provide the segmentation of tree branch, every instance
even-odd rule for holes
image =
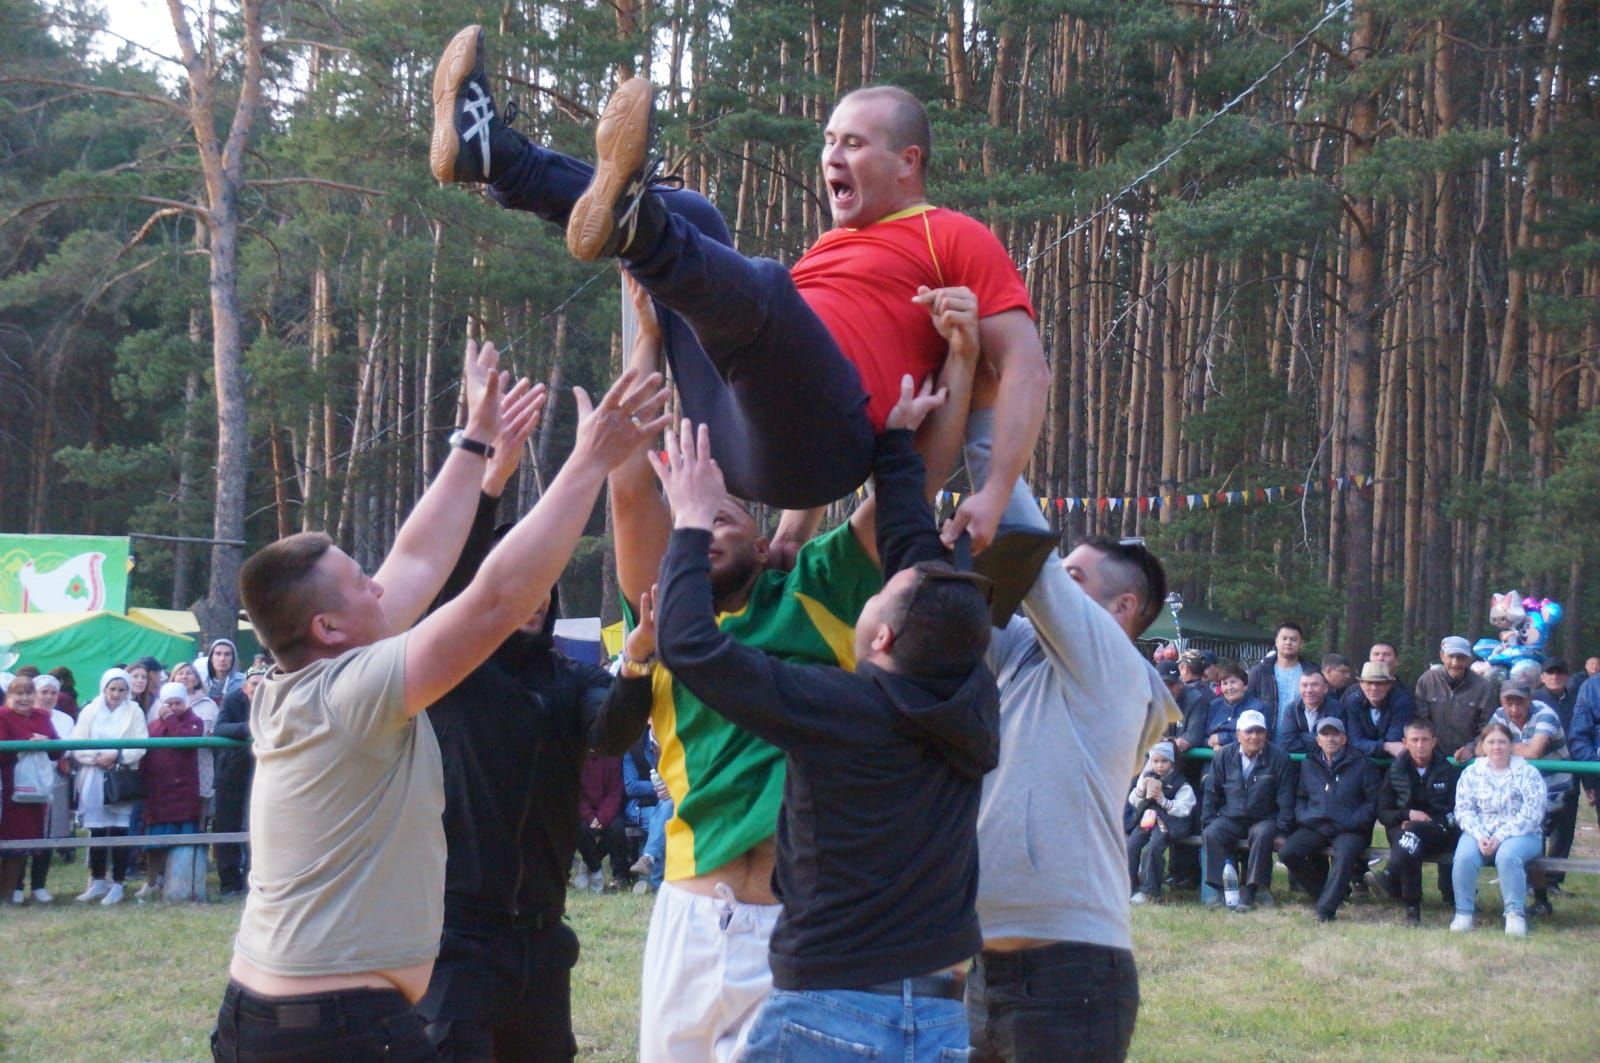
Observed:
[[[292,177],[249,179],[243,182],[246,187],[260,188],[291,185],[308,185],[361,195],[378,197],[387,194],[384,190],[377,189],[309,176],[290,176]]]
[[[140,92],[112,88],[56,79],[44,78],[27,75],[0,75],[0,84],[20,84],[63,89],[86,94],[106,96],[132,100],[156,105],[187,117],[187,113],[182,105],[171,99]]]

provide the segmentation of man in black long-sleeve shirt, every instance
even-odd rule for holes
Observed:
[[[754,1021],[745,1060],[778,1059],[794,1023],[848,1045],[866,1045],[898,1058],[929,1058],[968,1047],[961,986],[952,973],[983,944],[974,906],[977,882],[976,818],[983,776],[998,760],[998,695],[982,656],[990,633],[986,598],[978,582],[949,566],[924,493],[924,472],[909,431],[920,418],[908,382],[876,450],[877,538],[887,583],[863,608],[855,631],[856,671],[790,664],[737,644],[716,628],[707,558],[708,531],[725,491],[702,428],[697,442],[688,426],[663,463],[651,457],[668,490],[675,526],[661,573],[658,636],[661,659],[705,704],[786,752],[787,772],[773,884],[784,909],[772,934],[770,959],[775,990]],[[806,1045],[826,1059],[825,1042]]]
[[[220,834],[246,831],[250,787],[254,769],[254,757],[250,745],[239,748],[217,750],[214,763],[216,805],[215,828]],[[250,742],[249,723],[250,700],[264,673],[262,669],[251,668],[242,686],[224,697],[213,731],[214,736]],[[247,890],[245,881],[247,846],[238,844],[219,844],[214,847],[221,894],[224,898],[239,897]]]

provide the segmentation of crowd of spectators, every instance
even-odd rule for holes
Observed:
[[[1528,874],[1528,864],[1540,856],[1568,857],[1583,790],[1595,805],[1597,779],[1534,769],[1529,760],[1600,760],[1595,729],[1600,719],[1600,658],[1590,658],[1576,677],[1556,658],[1498,677],[1474,660],[1469,640],[1455,635],[1441,640],[1438,661],[1408,687],[1393,643],[1377,642],[1359,667],[1335,653],[1315,661],[1305,656],[1300,626],[1285,622],[1276,633],[1274,651],[1248,669],[1199,650],[1186,651],[1158,668],[1183,716],[1155,748],[1129,794],[1127,816],[1129,878],[1133,904],[1159,900],[1163,885],[1210,886],[1215,892],[1207,906],[1243,912],[1275,903],[1270,891],[1275,857],[1288,870],[1290,887],[1312,896],[1318,921],[1332,921],[1354,890],[1371,889],[1404,905],[1408,924],[1421,924],[1423,863],[1442,857],[1438,888],[1458,931],[1472,929],[1478,869],[1492,863],[1499,874],[1507,934],[1525,935],[1528,915],[1552,915],[1551,891],[1560,889],[1561,873]],[[1389,848],[1385,869],[1364,874],[1375,825],[1383,823]],[[1210,761],[1182,755],[1203,746],[1212,750]],[[1179,842],[1196,838],[1204,864]]]
[[[0,840],[15,842],[70,837],[79,826],[93,839],[244,831],[252,759],[248,747],[220,751],[169,747],[84,749],[0,754]],[[80,707],[75,677],[64,667],[42,674],[31,666],[0,675],[5,710],[0,712],[0,740],[105,740],[110,743],[151,738],[196,738],[212,735],[248,739],[248,699],[266,666],[263,658],[247,674],[238,670],[236,645],[218,638],[203,658],[165,666],[149,656],[103,672],[94,697]],[[89,846],[87,887],[77,900],[110,906],[123,902],[129,877],[145,877],[135,897],[148,899],[161,894],[168,847],[135,848],[120,846]],[[76,860],[74,849],[8,849],[0,862],[0,898],[12,905],[54,903],[47,885],[51,864]],[[244,892],[247,845],[217,846],[219,874],[224,897]]]

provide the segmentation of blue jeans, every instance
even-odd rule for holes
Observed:
[[[1543,851],[1543,837],[1539,834],[1528,834],[1506,839],[1501,843],[1494,856],[1494,863],[1499,876],[1505,915],[1523,915],[1527,890],[1526,863],[1541,856]],[[1477,875],[1485,862],[1474,836],[1463,833],[1457,845],[1452,866],[1456,914],[1471,915],[1474,911],[1477,888]]]
[[[773,260],[746,257],[734,249],[723,217],[702,195],[684,189],[656,188],[668,218],[661,239],[626,263],[630,272],[660,305],[674,312],[663,317],[666,352],[688,418],[709,425],[714,449],[731,493],[786,509],[825,505],[854,491],[870,474],[876,436],[867,413],[868,398],[857,371],[795,287],[787,267]],[[591,166],[528,142],[522,158],[495,180],[491,195],[505,207],[531,212],[562,226],[593,175]]]
[[[968,1059],[968,1032],[962,1001],[915,996],[907,990],[900,998],[852,990],[774,990],[755,1018],[743,1059],[744,1063],[771,1061],[862,1063],[871,1060],[897,1060],[936,1063]]]
[[[664,878],[665,846],[665,826],[674,814],[674,804],[671,800],[659,801],[652,809],[647,821],[647,835],[642,855],[650,855],[654,859],[653,870],[649,878],[652,887],[659,888]]]

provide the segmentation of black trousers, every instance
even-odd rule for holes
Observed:
[[[1346,891],[1358,868],[1364,867],[1363,859],[1370,839],[1370,830],[1363,832],[1344,831],[1329,835],[1308,827],[1300,827],[1290,834],[1279,851],[1279,860],[1299,876],[1310,892],[1316,895],[1316,910],[1321,915],[1332,916],[1345,899]],[[1331,863],[1322,851],[1330,846],[1334,853]]]
[[[215,792],[216,806],[214,826],[217,833],[231,833],[245,830],[248,805],[248,794],[247,790],[218,787]],[[236,844],[219,844],[214,847],[220,889],[227,893],[242,891],[245,887],[245,876],[248,846]]]
[[[1566,791],[1563,804],[1550,818],[1547,850],[1546,855],[1555,858],[1569,858],[1574,839],[1579,806],[1583,799],[1579,786],[1573,785]],[[1561,885],[1564,881],[1564,872],[1554,871],[1546,873],[1547,885]]]
[[[37,849],[20,854],[22,859],[28,863],[27,874],[18,878],[18,888],[23,888],[24,881],[28,890],[41,890],[46,888],[48,873],[55,851],[47,849]]]
[[[1131,888],[1152,897],[1160,895],[1165,874],[1167,848],[1188,836],[1187,820],[1172,823],[1165,829],[1158,825],[1155,829],[1147,830],[1137,826],[1129,833],[1126,846],[1128,859]]]
[[[1227,859],[1231,858],[1238,843],[1248,839],[1249,846],[1245,872],[1241,877],[1243,884],[1258,888],[1270,886],[1273,868],[1273,853],[1277,834],[1276,821],[1269,819],[1253,822],[1218,816],[1203,830],[1207,883],[1219,891],[1223,888],[1223,868]]]
[[[1459,838],[1459,831],[1436,820],[1412,821],[1389,835],[1390,849],[1387,863],[1391,892],[1408,906],[1420,905],[1422,898],[1422,873],[1425,856],[1454,853]],[[1438,875],[1440,892],[1447,902],[1453,902],[1454,892],[1448,864],[1440,864]]]
[[[321,1063],[364,1063],[381,1060],[414,1063],[439,1059],[414,1008],[397,989],[357,989],[282,997],[268,997],[256,994],[230,981],[210,1040],[215,1063]]]
[[[1011,952],[981,952],[968,975],[965,999],[973,1063],[1043,1063],[1126,1060],[1140,1007],[1137,971],[1131,951],[1081,943],[1067,942]]]
[[[626,834],[626,817],[619,813],[609,826],[597,829],[593,828],[586,822],[582,822],[578,840],[578,851],[590,875],[599,874],[604,857],[610,855],[612,877],[619,882],[627,883],[632,882],[630,848]]]
[[[448,913],[440,950],[427,991],[417,1009],[442,1060],[571,1061],[578,1051],[572,1028],[570,992],[571,971],[579,955],[579,942],[574,932],[555,915],[549,925],[542,919],[517,924],[511,921],[453,920]]]
[[[113,881],[123,883],[132,860],[134,850],[128,847],[117,847],[109,849]],[[106,870],[108,849],[104,847],[93,847],[89,851],[90,880],[104,878]],[[91,838],[116,837],[124,837],[130,834],[129,828],[115,827],[89,828]]]

